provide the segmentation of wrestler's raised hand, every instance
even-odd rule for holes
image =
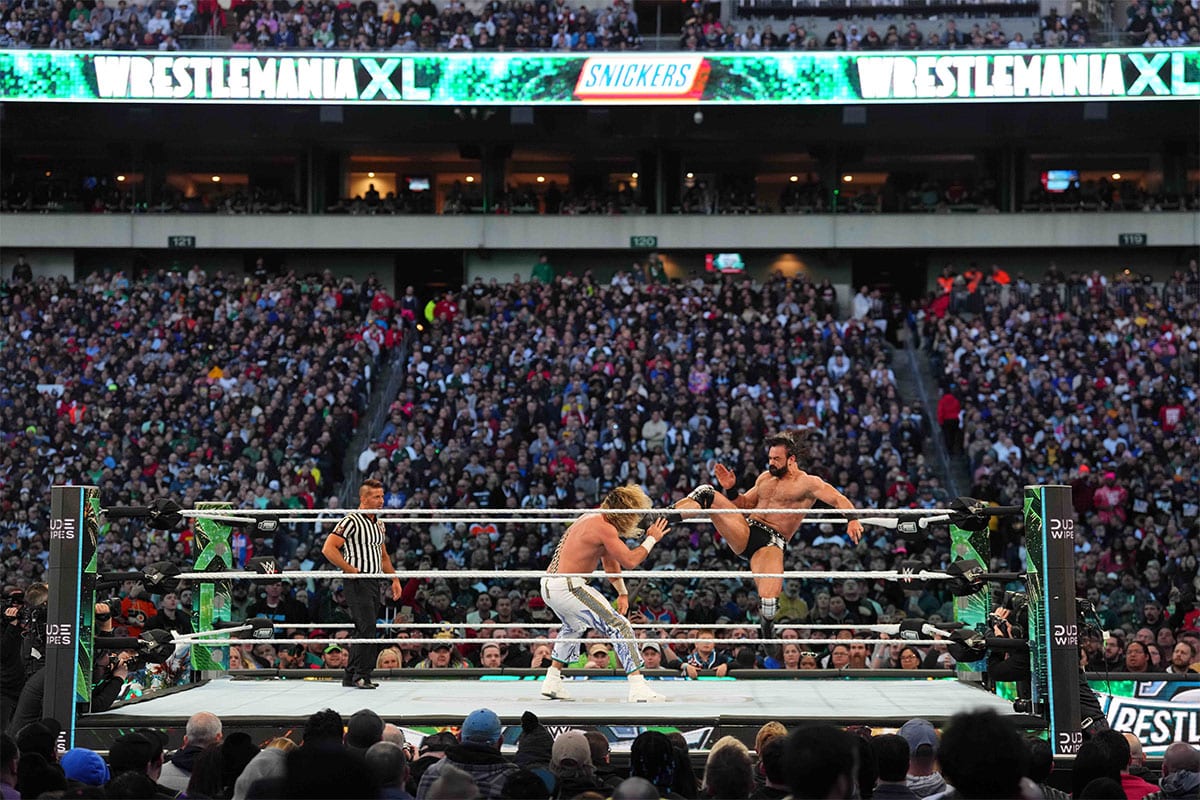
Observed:
[[[659,517],[650,527],[646,529],[646,535],[660,542],[668,530],[669,525],[666,517]]]
[[[722,463],[717,463],[714,468],[714,474],[718,482],[724,490],[732,489],[736,484],[737,478],[735,473]]]

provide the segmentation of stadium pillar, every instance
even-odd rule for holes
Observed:
[[[1033,703],[1036,711],[1045,715],[1049,724],[1050,740],[1056,755],[1076,754],[1082,742],[1080,701],[1080,658],[1075,594],[1075,565],[1074,561],[1075,525],[1070,485],[1025,486],[1024,497],[1027,561],[1028,611]]]

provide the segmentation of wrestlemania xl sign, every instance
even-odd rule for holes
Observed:
[[[687,104],[757,104],[764,105],[1200,99],[1200,49],[1107,49],[863,54],[836,53],[704,54],[700,53],[569,55],[535,53],[471,54],[352,54],[106,53],[55,51],[0,51],[0,102],[32,101],[225,103],[462,105]]]

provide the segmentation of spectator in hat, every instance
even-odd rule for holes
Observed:
[[[442,731],[426,737],[421,741],[416,760],[410,765],[410,779],[408,785],[410,793],[415,792],[426,770],[432,765],[441,761],[445,757],[447,750],[458,745],[458,739],[450,731]]]
[[[436,634],[433,638],[439,640],[448,640],[444,642],[436,642],[431,648],[425,659],[415,665],[417,669],[468,668],[472,666],[469,661],[458,652],[450,641],[455,637],[452,629],[444,629]]]
[[[937,769],[938,740],[936,732],[931,723],[924,719],[917,718],[907,721],[901,728],[899,734],[909,745],[909,765],[906,778],[906,784],[913,793],[922,798],[945,791],[946,781]]]
[[[554,741],[550,765],[550,769],[556,780],[553,797],[566,800],[585,792],[603,792],[603,787],[596,778],[591,756],[591,747],[582,731],[572,730],[560,734]]]
[[[111,777],[108,765],[98,753],[86,748],[73,748],[65,753],[59,762],[67,779],[89,786],[99,787],[107,783]]]
[[[487,800],[498,800],[508,776],[517,769],[516,765],[508,761],[500,752],[502,737],[502,728],[499,717],[491,709],[483,708],[471,712],[464,721],[460,731],[459,744],[448,748],[444,758],[426,769],[421,778],[416,797],[420,800],[425,800],[435,783],[448,767],[457,768],[471,777],[478,788],[481,796]]]
[[[642,647],[642,655],[645,665],[645,669],[663,669],[677,672],[682,669],[683,663],[668,646],[665,650],[663,645],[655,641],[646,641]]]
[[[220,718],[210,712],[202,711],[192,715],[186,725],[182,746],[163,765],[158,781],[164,787],[180,792],[187,788],[195,760],[204,749],[221,741],[223,737],[222,724]]]
[[[348,750],[359,755],[364,755],[369,748],[381,740],[384,729],[384,722],[375,711],[368,709],[361,709],[353,714],[348,723],[345,738],[345,744]]]
[[[370,746],[365,753],[365,759],[380,787],[380,800],[414,800],[413,796],[406,790],[406,783],[409,777],[409,770],[406,755],[403,748],[391,742],[381,741]]]
[[[544,779],[548,790],[553,790],[555,781],[549,769],[553,750],[554,738],[533,712],[527,711],[522,714],[522,731],[517,741],[517,752],[514,760],[517,765],[535,772]]]
[[[323,655],[323,666],[325,669],[338,670],[344,670],[348,662],[348,654],[345,648],[334,641],[324,648]]]

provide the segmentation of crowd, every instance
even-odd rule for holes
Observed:
[[[670,282],[656,253],[602,283],[591,274],[561,274],[543,257],[529,280],[481,281],[422,303],[411,286],[394,300],[371,280],[360,286],[325,275],[272,277],[262,263],[246,278],[164,270],[133,281],[120,274],[95,274],[78,282],[38,279],[22,259],[0,295],[6,385],[0,389],[0,432],[9,446],[0,473],[2,568],[6,594],[43,578],[48,558],[45,491],[53,482],[95,483],[106,502],[228,500],[241,508],[335,507],[332,493],[379,354],[402,339],[409,349],[403,388],[357,465],[364,475],[383,481],[386,509],[576,508],[593,506],[613,486],[633,480],[663,507],[712,477],[715,463],[728,464],[744,489],[763,468],[763,435],[778,430],[799,431],[810,449],[801,467],[826,477],[860,508],[942,507],[950,499],[929,464],[923,415],[897,398],[889,347],[905,328],[921,338],[948,390],[937,408],[948,448],[968,458],[976,496],[1013,503],[1025,484],[1071,483],[1078,514],[1079,588],[1095,604],[1099,625],[1115,632],[1107,643],[1085,636],[1093,669],[1188,671],[1200,660],[1196,526],[1200,455],[1196,414],[1200,272],[1195,260],[1159,287],[1132,274],[1063,276],[1053,265],[1038,283],[994,269],[944,270],[928,309],[914,311],[863,286],[844,315],[832,284],[775,275],[761,283],[714,274]],[[936,588],[857,580],[787,582],[776,619],[778,635],[798,642],[767,650],[741,645],[759,620],[751,581],[673,579],[677,568],[742,569],[707,525],[678,525],[645,562],[663,578],[629,583],[646,665],[690,675],[732,669],[945,668],[954,662],[943,646],[839,644],[856,624],[950,617],[949,597]],[[455,580],[455,569],[544,569],[561,527],[481,521],[476,524],[389,525],[387,546],[398,569],[442,569],[445,578],[406,581],[400,600],[381,604],[389,628],[378,668],[545,667],[553,619],[533,582]],[[344,668],[344,648],[307,640],[346,637],[350,616],[340,583],[311,581],[234,584],[234,617],[267,616],[297,642],[290,647],[248,644],[230,649],[231,668]],[[944,531],[927,543],[903,542],[879,530],[853,548],[839,525],[806,524],[786,552],[787,569],[894,569],[906,564],[945,567],[949,548]],[[140,568],[155,560],[194,558],[191,529],[160,533],[119,521],[103,531],[99,570]],[[286,569],[321,569],[320,540],[328,524],[235,534],[235,561],[272,553]],[[186,620],[194,603],[189,589],[146,595],[135,584],[123,587],[115,611],[117,634]],[[996,530],[994,564],[1020,569],[1020,522]],[[615,656],[598,640],[576,666],[612,669]],[[727,641],[683,645],[677,640],[709,636],[698,624],[728,624]],[[436,638],[468,640],[423,647],[405,640],[432,635],[415,623],[441,625]],[[813,632],[811,624],[846,625],[844,632]]]
[[[1200,507],[1200,422],[1196,412],[1200,380],[1200,270],[1194,257],[1184,269],[1175,272],[1161,286],[1127,271],[1108,278],[1097,271],[1064,275],[1053,265],[1037,284],[995,268],[989,276],[974,267],[957,276],[948,266],[940,280],[947,291],[920,325],[930,357],[946,388],[938,411],[950,448],[968,458],[975,495],[1008,502],[1027,484],[1070,484],[1076,513],[1077,586],[1096,606],[1099,626],[1114,633],[1104,657],[1107,667],[1149,671],[1169,669],[1178,640],[1197,631],[1197,562]],[[1018,543],[1010,537],[1002,556],[1010,566],[1019,563]]]
[[[641,800],[673,799],[872,798],[887,800],[1066,797],[1065,788],[1076,798],[1193,798],[1200,783],[1200,751],[1181,742],[1168,747],[1158,774],[1149,772],[1138,740],[1108,730],[1083,743],[1066,788],[1054,785],[1051,745],[1036,736],[1023,737],[1012,722],[990,711],[964,712],[951,718],[940,734],[926,719],[910,719],[893,734],[812,724],[788,729],[777,720],[761,726],[751,748],[731,735],[718,740],[707,752],[702,770],[694,770],[682,734],[643,729],[632,743],[627,769],[615,765],[606,736],[596,731],[566,730],[553,735],[531,711],[524,712],[514,753],[505,753],[503,723],[492,710],[480,707],[466,716],[458,728],[408,741],[405,731],[366,708],[345,719],[329,708],[310,715],[298,739],[277,737],[259,746],[244,731],[226,730],[218,717],[202,711],[189,718],[181,748],[168,753],[162,732],[146,727],[117,737],[106,757],[81,746],[59,754],[54,748],[58,725],[53,719],[28,724],[14,737],[0,736],[0,788],[6,798],[38,797],[259,799],[282,798],[378,798],[390,800],[456,800],[526,798]]]
[[[431,0],[364,0],[356,4],[347,0],[236,0],[228,7],[211,0],[78,0],[3,0],[0,4],[0,47],[13,48],[177,51],[191,36],[228,36],[232,51],[300,51],[489,52],[524,51],[584,52],[640,50],[649,31],[629,2],[617,0],[610,6],[570,5],[564,0],[492,0],[479,4],[450,0],[441,9]],[[915,9],[911,19],[893,24],[826,21],[801,20],[775,30],[771,24],[739,26],[731,20],[722,20],[713,5],[695,0],[679,34],[678,48],[685,51],[742,52],[801,50],[872,51],[934,49],[1023,49],[1031,47],[1075,47],[1090,44],[1089,19],[1078,10],[1067,17],[1054,12],[1039,20],[1034,16],[1015,23],[1024,29],[1006,33],[1001,19],[966,20],[961,30],[954,19],[928,26],[923,11]],[[1159,3],[1129,21],[1140,42],[1182,44],[1197,41],[1194,8],[1178,1],[1173,6]],[[740,16],[780,15],[774,7],[739,9]]]

